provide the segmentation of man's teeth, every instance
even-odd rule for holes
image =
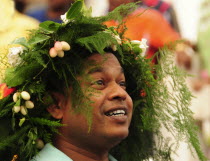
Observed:
[[[106,113],[107,116],[122,116],[126,114],[125,110],[117,110],[115,111],[114,111]]]

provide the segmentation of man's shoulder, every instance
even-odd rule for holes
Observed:
[[[46,144],[44,148],[35,156],[29,161],[74,161],[65,154],[51,144],[47,143],[49,144]],[[111,155],[109,155],[109,160],[112,161],[118,161]]]
[[[111,155],[109,155],[109,161],[118,161]]]
[[[46,144],[44,148],[34,157],[29,161],[74,161],[71,159],[66,155],[62,152],[52,145],[48,143],[49,144]]]

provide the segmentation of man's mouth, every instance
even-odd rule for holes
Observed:
[[[122,109],[116,109],[118,110],[109,111],[104,114],[107,116],[123,116],[127,114],[126,110]]]

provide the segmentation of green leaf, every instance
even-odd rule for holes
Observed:
[[[77,0],[79,1],[75,2],[67,12],[66,17],[68,19],[72,19],[78,17],[78,14],[79,16],[81,12],[84,4],[85,3],[81,0]]]
[[[27,41],[25,37],[21,37],[21,38],[16,39],[10,44],[19,44],[27,48],[29,47],[29,43],[28,45]]]
[[[38,34],[37,35],[30,39],[28,43],[31,44],[35,44],[40,43],[49,39],[50,39],[50,36]]]
[[[5,104],[7,102],[4,102],[4,99],[6,98],[0,100],[0,118],[7,115],[10,111],[11,112],[13,105],[14,107],[14,102],[9,103]],[[9,99],[9,97],[5,97],[7,98],[8,101]],[[2,103],[3,100],[3,106],[2,106],[1,102]]]
[[[0,100],[0,110],[1,110],[6,107],[7,107],[8,103],[9,102],[10,102],[11,97],[10,99],[10,95],[1,99]]]
[[[31,55],[32,60],[33,60],[40,64],[44,67],[45,67],[46,69],[47,65],[44,60],[43,55],[49,51],[43,50],[41,51],[32,51],[30,57]]]
[[[41,125],[44,125],[54,127],[54,126],[57,127],[63,126],[65,125],[58,122],[60,121],[54,121],[42,118],[31,118],[30,120],[34,123]]]
[[[37,127],[33,128],[28,132],[28,136],[30,140],[36,140],[37,138],[37,128],[35,128]]]
[[[16,106],[20,106],[21,105],[21,101],[22,100],[18,99],[15,105]]]
[[[6,147],[11,147],[16,140],[21,138],[22,136],[22,138],[26,135],[24,135],[29,128],[29,126],[26,126],[22,128],[14,133],[14,134],[7,137],[3,139],[1,137],[0,142],[0,151],[6,149]]]
[[[21,120],[20,118],[19,125],[19,127],[21,127],[25,121],[26,120],[24,116]]]
[[[32,63],[25,66],[19,67],[16,71],[15,68],[10,68],[6,70],[6,76],[5,81],[9,87],[14,87],[20,85],[24,82],[32,79],[34,74],[35,74],[39,71],[41,70],[42,66],[40,64],[36,64],[32,62]]]
[[[107,47],[109,47],[113,44],[114,45],[118,45],[116,39],[114,37],[110,37],[110,33],[104,32],[97,32],[96,34],[86,37],[80,38],[76,40],[76,43],[78,43],[82,46],[84,46],[91,52],[95,51],[94,50],[98,52],[99,53],[104,53],[104,49]],[[98,41],[95,41],[96,40]]]
[[[57,31],[60,26],[60,24],[52,21],[46,21],[42,23],[40,23],[39,27],[40,27],[51,33],[55,31]]]

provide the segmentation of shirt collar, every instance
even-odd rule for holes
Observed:
[[[30,161],[50,161],[48,160],[53,161],[73,161],[72,159],[68,157],[68,156],[52,145],[53,144],[47,143],[49,144],[46,144],[44,148]],[[113,156],[109,154],[109,161],[117,161]]]

